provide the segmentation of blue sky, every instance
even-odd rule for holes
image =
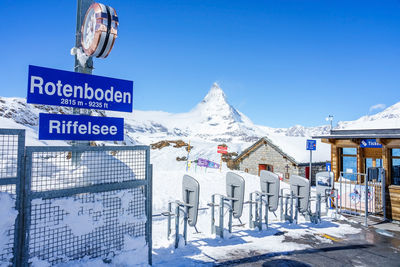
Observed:
[[[101,3],[109,4],[117,10],[120,19],[119,36],[112,52],[107,59],[94,59],[94,74],[132,80],[135,82],[134,93],[135,109],[146,110],[160,110],[177,113],[189,111],[205,96],[214,81],[218,81],[228,97],[229,102],[256,123],[274,127],[287,127],[297,124],[312,126],[326,124],[324,118],[329,114],[333,114],[336,120],[352,120],[378,111],[400,101],[400,1],[332,1],[275,1],[203,0],[115,1],[105,0]],[[2,11],[9,19],[0,25],[1,33],[0,96],[11,96],[26,97],[28,64],[68,70],[73,70],[73,57],[68,53],[74,44],[76,0],[44,1],[24,1],[2,0]]]

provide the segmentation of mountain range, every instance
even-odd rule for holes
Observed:
[[[236,147],[237,153],[263,136],[268,137],[284,150],[290,153],[296,153],[303,150],[303,140],[300,148],[293,149],[294,144],[311,136],[329,133],[330,125],[325,125],[314,127],[306,127],[298,125],[288,128],[273,128],[254,124],[248,117],[239,111],[228,102],[225,94],[218,84],[214,83],[204,99],[188,112],[175,114],[161,111],[145,111],[135,110],[131,113],[124,113],[95,110],[91,115],[100,116],[125,117],[125,139],[123,144],[148,144],[163,140],[174,140],[179,139],[213,143],[242,144]],[[32,138],[29,142],[37,144],[59,144],[63,142],[45,141],[37,141],[38,121],[38,114],[42,112],[49,113],[72,114],[72,108],[40,105],[27,104],[25,99],[0,97],[0,128],[16,127],[28,129]],[[354,121],[340,121],[335,128],[340,129],[385,128],[400,128],[400,102],[374,115],[362,117]],[[300,161],[304,161],[304,157],[297,157]],[[324,158],[329,158],[326,152]]]

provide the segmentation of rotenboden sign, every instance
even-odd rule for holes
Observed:
[[[128,112],[132,112],[133,102],[133,81],[124,80],[99,76],[67,71],[53,69],[29,65],[27,103],[63,106],[90,109],[97,109]]]
[[[39,140],[83,140],[87,141],[91,140],[108,141],[122,141],[124,137],[124,122],[123,118],[103,117],[99,117],[79,115],[48,114],[47,114],[45,113],[39,113]]]

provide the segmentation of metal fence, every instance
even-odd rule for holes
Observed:
[[[9,265],[18,265],[20,264],[18,255],[21,235],[19,234],[18,229],[20,229],[22,218],[18,212],[21,207],[21,186],[23,183],[23,159],[25,143],[25,131],[23,130],[0,129],[0,204],[2,213],[8,213],[6,214],[0,214],[1,218],[0,229],[0,266]]]
[[[364,217],[364,224],[368,226],[368,215],[377,215],[382,216],[384,220],[386,219],[385,192],[385,178],[384,174],[381,181],[371,180],[370,182],[366,173],[349,173],[341,172],[340,174],[338,187],[339,191],[339,212],[350,215]]]
[[[27,266],[31,262],[43,261],[53,264],[84,258],[100,258],[107,262],[112,262],[113,257],[123,252],[138,253],[137,257],[146,259],[151,265],[151,230],[152,170],[149,161],[149,146],[120,147],[100,146],[98,147],[25,147],[25,160],[15,166],[24,166],[25,175],[13,180],[15,189],[19,186],[20,181],[24,180],[21,194],[14,194],[14,200],[22,199],[20,207],[21,225],[15,233],[15,239],[1,259],[5,262],[11,259],[15,265]],[[7,151],[0,156],[0,162],[10,155]],[[77,155],[81,158],[78,163],[71,159]]]

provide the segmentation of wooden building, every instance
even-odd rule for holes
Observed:
[[[261,170],[266,170],[274,172],[285,179],[289,179],[291,175],[300,175],[307,178],[309,177],[309,162],[300,162],[294,158],[294,156],[290,155],[282,150],[278,145],[275,144],[265,136],[246,149],[233,161],[237,169],[256,175],[259,175]],[[325,171],[326,163],[325,161],[323,162],[313,162],[312,167],[312,182],[315,178],[315,174],[320,171]],[[306,153],[304,142],[304,152]]]
[[[325,136],[316,136],[312,138],[321,138],[322,142],[327,143],[331,145],[331,162],[332,170],[335,175],[335,179],[338,180],[341,172],[345,172],[350,169],[358,173],[365,173],[368,167],[383,167],[386,172],[386,208],[388,219],[400,220],[400,129],[369,129],[367,130],[332,130],[330,134]],[[363,178],[360,176],[357,179],[360,183]]]

